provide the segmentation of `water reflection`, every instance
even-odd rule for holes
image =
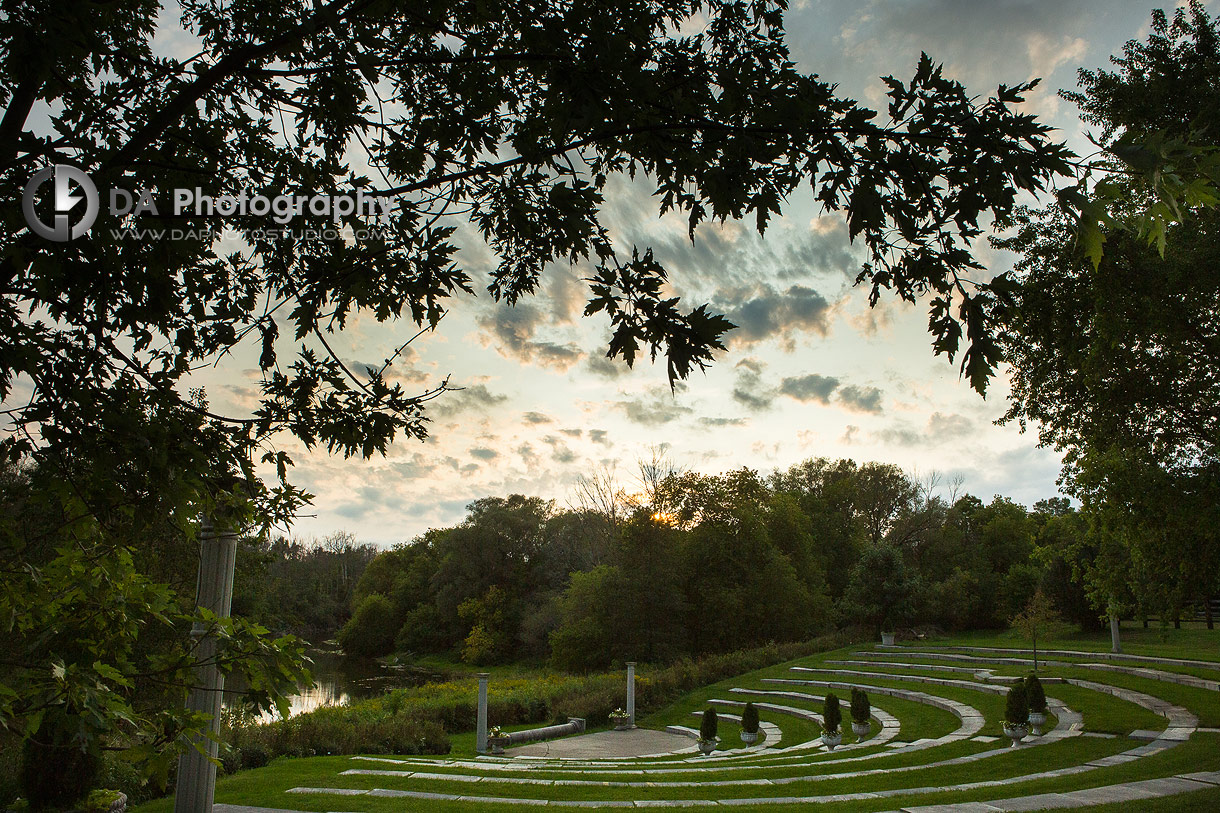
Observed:
[[[422,685],[429,682],[446,680],[445,673],[407,664],[349,657],[336,648],[320,647],[308,649],[307,654],[313,661],[312,670],[316,685],[300,687],[298,693],[290,698],[290,716],[322,707],[343,705],[352,700],[376,696],[395,688]],[[231,675],[226,679],[225,706],[236,704],[246,684],[237,676]],[[271,713],[264,715],[265,720],[277,719],[278,715]]]

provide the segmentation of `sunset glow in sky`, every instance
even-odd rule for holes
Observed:
[[[659,217],[647,182],[612,181],[604,220],[622,249],[651,247],[672,273],[672,287],[690,308],[705,301],[738,325],[712,369],[670,392],[663,365],[639,364],[633,371],[604,357],[609,325],[600,317],[582,318],[588,268],[557,265],[548,270],[541,294],[509,309],[486,294],[457,300],[437,331],[419,338],[393,368],[397,380],[421,393],[445,378],[462,389],[430,403],[430,439],[398,441],[385,458],[345,460],[306,450],[289,438],[281,444],[296,461],[294,481],[317,495],[313,508],[294,528],[295,535],[320,537],[341,529],[379,545],[406,541],[428,528],[457,523],[473,498],[520,493],[567,501],[578,478],[610,464],[630,487],[638,460],[660,445],[679,466],[711,474],[747,465],[766,473],[817,455],[889,462],[924,476],[934,470],[986,501],[1000,493],[1025,504],[1057,494],[1058,455],[1036,447],[1035,436],[992,424],[1005,411],[1006,381],[998,377],[984,401],[959,377],[956,365],[932,354],[925,307],[907,307],[891,297],[869,310],[866,290],[852,287],[859,264],[841,215],[820,216],[806,187],[760,239],[750,222],[703,226],[691,244],[682,216]],[[1147,35],[1151,5],[1143,2],[980,2],[976,0],[810,2],[796,3],[786,17],[790,46],[800,68],[839,84],[840,93],[884,109],[882,74],[909,81],[922,50],[980,97],[994,93],[997,84],[1045,78],[1026,107],[1057,126],[1079,154],[1090,152],[1073,107],[1055,96],[1058,88],[1074,88],[1076,67],[1102,68],[1127,40]],[[257,347],[198,378],[215,406],[231,415],[248,414],[258,393]],[[345,361],[377,367],[416,327],[360,317],[331,343]],[[479,283],[495,262],[488,250],[469,230],[459,261]],[[1011,259],[981,249],[992,273],[1008,269]]]

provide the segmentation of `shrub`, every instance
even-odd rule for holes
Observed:
[[[709,707],[704,711],[700,727],[700,738],[703,740],[713,740],[717,737],[718,721],[715,710]]]
[[[230,775],[237,772],[243,768],[243,755],[240,749],[231,745],[222,743],[219,750],[219,758],[221,762],[221,772],[226,775]]]
[[[32,738],[24,742],[20,781],[23,794],[33,811],[51,807],[66,807],[84,796],[92,787],[101,765],[98,755],[75,746],[40,743],[37,737],[45,735],[45,726]]]
[[[385,655],[392,651],[398,625],[395,621],[393,605],[383,594],[373,593],[363,599],[354,612],[352,618],[338,631],[337,640],[347,654],[358,656],[373,657]]]
[[[121,791],[106,789],[98,789],[90,792],[80,807],[86,813],[107,813],[119,797]]]
[[[1045,713],[1047,708],[1045,692],[1037,675],[1031,673],[1025,679],[1025,688],[1029,710],[1035,713]]]
[[[270,762],[270,756],[265,746],[257,743],[252,743],[242,746],[240,749],[242,762],[243,767],[250,769],[264,767]]]
[[[1013,725],[1022,725],[1027,722],[1029,713],[1029,704],[1026,689],[1023,682],[1019,682],[1009,690],[1006,702],[1006,721]]]
[[[870,718],[871,708],[870,702],[866,692],[858,688],[853,688],[851,693],[850,712],[853,720],[858,723],[868,723]]]
[[[110,751],[102,753],[101,766],[95,785],[99,787],[118,790],[128,796],[128,808],[163,795],[157,783],[147,781],[139,769],[117,752]]]
[[[829,734],[834,734],[838,732],[842,717],[841,718],[840,702],[837,696],[833,693],[828,693],[825,698],[823,710],[824,728],[825,732]]]
[[[752,702],[747,702],[744,708],[741,718],[741,730],[748,734],[757,733],[759,729],[759,718],[757,709]]]
[[[264,748],[266,757],[353,753],[449,753],[447,733],[473,731],[477,713],[477,680],[467,678],[400,689],[340,707],[322,708],[273,723],[232,726],[226,735],[227,742],[241,748],[243,766],[254,767],[248,746]],[[488,715],[504,727],[532,723],[564,723],[570,717],[586,718],[590,727],[607,723],[610,712],[622,703],[622,674],[612,673],[583,676],[554,674],[543,677],[495,679]],[[843,646],[851,640],[845,632],[803,642],[778,644],[678,661],[637,677],[637,713],[646,713],[671,703],[685,692],[760,668]],[[396,725],[413,726],[419,734],[408,736],[407,729],[395,730]]]

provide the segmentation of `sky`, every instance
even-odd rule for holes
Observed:
[[[384,458],[346,459],[308,451],[288,437],[280,444],[296,462],[292,480],[317,496],[291,531],[304,539],[344,531],[381,546],[409,540],[429,528],[459,523],[474,498],[522,493],[570,504],[579,479],[610,467],[628,490],[635,488],[636,463],[659,448],[681,468],[713,475],[744,466],[766,473],[818,456],[893,463],[920,478],[935,474],[988,502],[997,493],[1027,505],[1058,493],[1059,456],[1037,446],[1035,433],[994,424],[1005,411],[1007,388],[1003,372],[983,400],[959,376],[957,365],[932,354],[926,310],[887,298],[870,310],[866,290],[852,286],[860,262],[840,215],[821,216],[804,189],[760,239],[750,222],[703,226],[691,243],[681,216],[659,217],[648,184],[612,180],[604,221],[620,246],[650,246],[672,273],[673,287],[691,307],[704,301],[739,325],[709,371],[695,374],[671,394],[663,364],[638,363],[633,371],[604,357],[610,326],[600,318],[582,318],[588,268],[555,265],[548,269],[541,292],[510,309],[485,293],[456,301],[437,331],[417,339],[393,368],[396,380],[420,393],[444,379],[460,389],[430,403],[428,440],[398,440]],[[1029,96],[1028,109],[1062,130],[1061,136],[1083,154],[1089,151],[1072,105],[1056,97],[1058,88],[1074,88],[1077,67],[1103,67],[1127,40],[1147,36],[1152,5],[1146,2],[926,0],[843,2],[795,2],[785,19],[790,46],[798,67],[839,85],[839,92],[873,106],[884,105],[883,74],[909,80],[923,50],[974,93],[985,96],[997,86],[1043,77],[1043,86]],[[383,324],[361,315],[331,344],[345,361],[378,367],[415,329],[411,323]],[[198,377],[214,405],[232,416],[248,412],[255,403],[259,376],[252,353]],[[471,237],[457,260],[478,282],[496,262],[487,248]],[[989,274],[1005,271],[1012,259],[981,249]]]

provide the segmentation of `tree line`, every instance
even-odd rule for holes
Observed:
[[[1063,497],[1039,501],[1030,510],[1000,495],[988,503],[952,488],[940,495],[935,478],[919,481],[893,465],[815,458],[767,476],[745,468],[718,475],[675,472],[654,480],[635,500],[609,486],[600,489],[603,498],[564,509],[534,496],[486,497],[470,503],[466,519],[451,528],[433,529],[372,559],[353,591],[353,615],[337,636],[349,654],[437,653],[475,664],[544,659],[557,669],[586,671],[633,659],[658,662],[810,637],[838,626],[858,624],[874,632],[922,624],[957,630],[1005,627],[1041,590],[1061,618],[1095,630],[1104,608],[1090,603],[1083,575],[1098,545],[1088,520]],[[1199,593],[1181,604],[1181,612],[1208,596]]]

